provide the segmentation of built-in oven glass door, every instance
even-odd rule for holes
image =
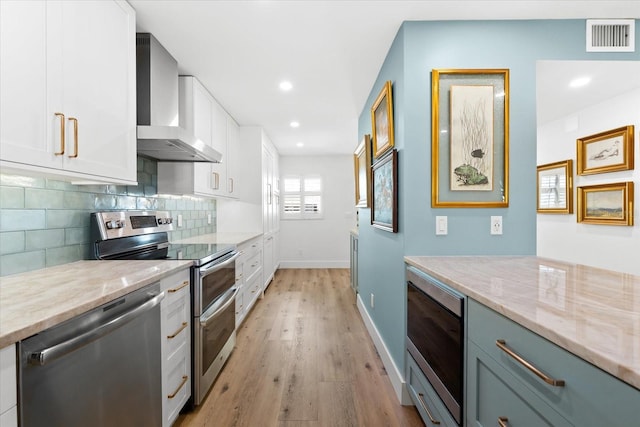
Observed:
[[[236,278],[235,271],[235,261],[240,253],[234,252],[228,256],[217,262],[210,263],[199,268],[196,279],[198,288],[194,296],[195,298],[194,315],[198,316],[209,308],[209,306],[235,285]]]
[[[463,397],[463,318],[462,313],[455,313],[441,304],[411,281],[407,281],[407,348],[433,386],[435,390],[456,420],[460,423]],[[462,311],[462,302],[460,298],[459,306]]]

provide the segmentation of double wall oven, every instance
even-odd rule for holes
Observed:
[[[118,212],[110,211],[93,213],[91,217],[91,249],[89,258],[103,260],[181,259],[194,261],[191,270],[192,359],[192,401],[194,405],[200,404],[235,346],[235,298],[237,291],[235,284],[235,267],[236,259],[239,255],[234,245],[220,244],[169,244],[168,233],[174,229],[173,219],[167,211],[126,211]]]
[[[406,269],[407,291],[407,333],[406,344],[408,352],[414,360],[458,425],[462,425],[463,409],[464,335],[464,296],[458,293],[412,267]]]

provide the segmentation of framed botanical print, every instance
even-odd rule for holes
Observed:
[[[387,81],[374,103],[371,109],[371,113],[373,137],[373,156],[377,159],[394,146],[393,108],[392,95],[392,85],[391,81]]]
[[[632,170],[634,167],[634,125],[629,125],[581,138],[577,140],[577,175],[584,175],[627,170]]]
[[[371,142],[370,135],[366,134],[359,144],[354,153],[355,190],[355,199],[357,207],[370,207],[371,177]]]
[[[434,69],[432,73],[432,151],[431,155],[432,179],[432,207],[463,207],[467,208],[508,207],[509,147],[509,69]]]
[[[569,158],[568,160],[537,166],[537,213],[550,213],[569,214],[573,212],[573,161]]]
[[[398,173],[397,169],[398,159],[397,150],[393,149],[373,164],[372,169],[372,189],[371,212],[371,225],[386,231],[397,232],[398,228],[398,185],[397,181]]]

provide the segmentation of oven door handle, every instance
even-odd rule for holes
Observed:
[[[203,276],[207,275],[220,269],[234,261],[240,256],[240,252],[236,252],[234,255],[220,263],[213,263],[215,264],[209,267],[203,267],[199,269],[200,275]]]
[[[205,328],[211,321],[224,311],[235,301],[235,297],[238,291],[238,288],[234,287],[225,292],[222,296],[203,313],[200,318],[200,325]]]

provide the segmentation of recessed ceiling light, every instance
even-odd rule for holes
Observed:
[[[303,147],[304,145],[304,143],[300,142],[296,143],[296,146],[299,147]]]
[[[290,124],[291,127],[296,128],[300,126],[299,122],[296,121],[292,121]]]
[[[293,86],[291,82],[287,81],[283,81],[279,84],[279,88],[284,91],[288,91],[292,89]]]
[[[590,83],[591,79],[590,77],[580,77],[573,80],[569,83],[569,87],[574,88],[582,87]]]

